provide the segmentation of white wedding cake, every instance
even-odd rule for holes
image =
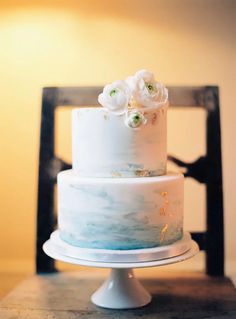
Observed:
[[[103,92],[99,95],[98,100],[102,107],[77,108],[72,111],[72,139],[73,169],[58,173],[58,222],[60,238],[67,243],[77,247],[116,250],[126,250],[156,247],[171,244],[181,239],[183,234],[183,190],[184,178],[182,174],[166,172],[167,155],[166,150],[167,131],[166,126],[168,102],[168,91],[162,84],[156,81],[153,74],[144,69],[122,81],[117,81],[105,86]]]

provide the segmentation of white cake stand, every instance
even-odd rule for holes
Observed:
[[[180,262],[188,259],[199,253],[199,248],[196,242],[192,240],[189,233],[184,234],[183,239],[169,246],[146,249],[120,251],[108,250],[78,248],[65,243],[58,235],[58,231],[54,231],[49,240],[43,245],[43,249],[46,254],[51,257],[58,260],[78,265],[103,268],[111,268],[111,272],[109,277],[96,292],[92,295],[91,299],[94,304],[101,307],[113,309],[125,309],[138,308],[146,305],[151,302],[151,296],[134,276],[133,268],[142,268],[160,266]]]

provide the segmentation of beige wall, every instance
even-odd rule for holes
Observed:
[[[235,36],[236,30],[235,1],[204,0],[160,1],[151,0],[139,1],[83,1],[75,0],[55,1],[51,0],[31,1],[0,1],[0,112],[1,122],[0,133],[1,139],[0,150],[1,154],[0,249],[1,266],[11,268],[23,266],[33,269],[37,180],[41,90],[43,86],[68,85],[100,85],[117,79],[121,79],[141,68],[152,70],[165,84],[186,85],[196,85],[215,84],[220,86],[223,151],[223,163],[225,198],[225,220],[227,261],[236,260],[236,248],[235,226],[236,222],[235,169],[236,154],[233,136],[236,115],[235,86]],[[198,153],[204,151],[203,112],[189,115],[182,113],[175,114],[169,113],[169,149],[192,161]],[[202,200],[204,189],[190,181],[186,193],[186,229],[195,228],[204,229],[204,217],[201,211],[204,206]],[[58,117],[59,138],[58,153],[70,158],[70,144],[68,130],[70,123],[68,113],[59,112]],[[194,129],[194,144],[191,140],[187,130]],[[181,142],[178,135],[185,136]]]

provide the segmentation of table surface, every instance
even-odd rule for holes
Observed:
[[[92,304],[90,300],[90,296],[101,284],[107,277],[109,270],[97,269],[96,270],[86,269],[78,271],[64,272],[46,275],[33,275],[29,276],[25,279],[3,299],[0,304],[0,319],[24,319],[29,318],[34,319],[45,318],[76,319],[80,318],[97,319],[105,319],[109,318],[118,319],[148,318],[177,319],[196,319],[211,318],[217,319],[236,318],[236,291],[230,280],[226,278],[215,278],[209,277],[199,272],[165,271],[163,267],[155,269],[145,269],[135,270],[137,276],[153,297],[152,303],[145,307],[133,310],[111,310],[99,308]],[[14,278],[20,282],[20,276]]]

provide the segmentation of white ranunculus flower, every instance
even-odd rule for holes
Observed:
[[[154,74],[148,71],[144,70],[140,70],[133,76],[127,78],[126,81],[130,88],[134,99],[140,106],[149,107],[161,107],[167,102],[168,98],[168,91],[163,84],[155,81]]]
[[[141,112],[137,109],[133,109],[133,110],[126,112],[126,116],[125,123],[128,127],[136,129],[142,125],[146,124],[147,123],[147,119],[145,117],[142,112]]]
[[[128,85],[125,81],[116,81],[112,83],[105,86],[102,93],[98,96],[98,102],[105,108],[109,111],[117,115],[121,115],[125,113],[128,107],[128,103],[129,103],[131,97],[131,93],[130,89]]]

